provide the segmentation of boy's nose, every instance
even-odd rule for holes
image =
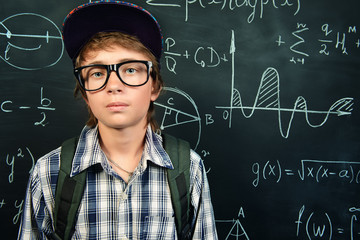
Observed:
[[[109,77],[106,88],[107,88],[108,92],[119,92],[123,90],[124,88],[124,83],[120,80],[115,71],[111,71]]]

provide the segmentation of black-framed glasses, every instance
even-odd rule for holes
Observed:
[[[87,91],[94,91],[102,89],[107,83],[111,72],[115,71],[119,79],[126,85],[135,87],[145,85],[149,79],[150,72],[152,65],[152,61],[132,60],[116,64],[109,65],[99,64],[95,64],[84,66],[74,69],[74,73],[82,88]]]

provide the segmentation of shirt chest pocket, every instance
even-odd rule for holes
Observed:
[[[155,216],[146,216],[144,220],[144,232],[145,238],[143,239],[152,239],[156,240],[161,239],[176,239],[176,232],[175,219],[173,215],[157,215]]]

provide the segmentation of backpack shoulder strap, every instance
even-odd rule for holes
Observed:
[[[87,171],[84,171],[75,176],[70,179],[70,174],[72,166],[72,163],[78,141],[77,137],[66,140],[62,145],[60,161],[60,167],[55,197],[54,218],[54,222],[55,230],[52,236],[55,239],[63,239],[65,240],[70,239],[74,232],[76,216],[82,197],[85,185]]]
[[[172,162],[174,169],[167,169],[167,175],[171,194],[172,204],[174,209],[175,215],[175,220],[179,239],[190,239],[192,234],[191,223],[191,217],[192,213],[190,207],[190,191],[189,193],[190,185],[190,146],[188,142],[178,138],[172,136],[167,134],[163,134],[163,143],[165,151],[167,152]]]
[[[70,239],[74,231],[76,215],[79,207],[85,186],[86,176],[86,170],[80,173],[72,178],[70,178],[71,167],[77,144],[79,138],[73,138],[63,142],[61,150],[61,162],[56,191],[54,213],[54,222],[55,230],[51,237],[57,240],[63,239],[66,240]],[[190,208],[190,148],[189,143],[185,141],[163,133],[163,140],[164,147],[172,162],[174,169],[167,169],[167,174],[171,195],[172,202],[175,214],[175,220],[179,239],[190,239],[192,234],[190,221],[192,214]]]

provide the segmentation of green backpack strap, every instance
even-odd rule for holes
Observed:
[[[50,238],[57,240],[66,240],[71,239],[75,229],[75,225],[76,215],[82,198],[85,185],[87,171],[84,171],[75,176],[70,178],[72,163],[78,140],[78,138],[73,138],[63,142],[61,150],[61,160],[59,173],[56,191],[54,213],[54,223],[55,229]],[[174,169],[167,169],[167,174],[175,216],[176,227],[179,240],[191,239],[192,235],[191,222],[192,213],[190,207],[190,148],[189,143],[185,141],[163,133],[164,147],[172,162]]]
[[[51,237],[54,239],[61,239],[66,240],[71,239],[75,229],[75,222],[78,209],[82,198],[85,185],[86,177],[86,171],[84,171],[75,176],[70,179],[70,174],[72,166],[72,163],[78,141],[77,137],[65,141],[62,145],[61,152],[60,163],[60,167],[55,197],[54,218],[54,222],[55,230]]]
[[[163,134],[163,143],[165,151],[167,152],[172,162],[174,169],[167,169],[167,174],[171,195],[172,203],[175,214],[175,220],[179,239],[189,239],[192,237],[191,220],[192,213],[190,207],[190,191],[189,193],[190,185],[190,147],[188,142],[181,139],[176,138],[170,135]]]

